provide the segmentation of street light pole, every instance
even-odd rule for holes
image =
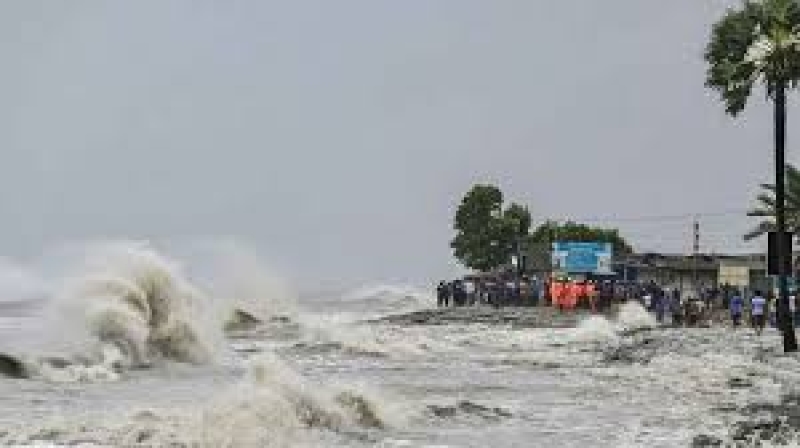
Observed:
[[[776,182],[775,186],[777,242],[776,247],[777,253],[779,293],[779,297],[777,310],[779,326],[783,335],[784,351],[789,352],[797,351],[798,347],[793,325],[793,319],[790,312],[786,266],[787,257],[791,258],[791,243],[789,248],[786,247],[785,196],[785,162],[786,110],[786,83],[779,83],[775,92],[775,158]]]

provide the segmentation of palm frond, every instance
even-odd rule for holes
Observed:
[[[774,197],[763,193],[756,195],[756,200],[762,207],[766,209],[770,209],[774,212],[776,206],[776,202]]]
[[[754,209],[747,212],[747,216],[750,217],[757,217],[761,218],[772,217],[774,216],[774,211],[772,210],[760,209]]]
[[[770,221],[763,221],[757,225],[754,229],[748,232],[744,235],[744,239],[747,241],[760,237],[774,229],[774,224]]]

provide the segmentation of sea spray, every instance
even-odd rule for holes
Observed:
[[[441,339],[430,338],[427,334],[416,332],[412,329],[389,325],[372,325],[362,322],[353,322],[346,318],[341,319],[336,316],[324,316],[303,314],[297,317],[300,334],[298,347],[331,349],[355,355],[375,357],[417,357],[429,354],[433,351],[445,351],[447,347]]]
[[[581,320],[577,326],[570,331],[570,341],[575,342],[599,342],[614,343],[619,342],[621,335],[627,332],[656,328],[657,323],[653,316],[636,302],[628,302],[621,306],[614,322],[603,316],[593,315]]]
[[[421,307],[431,307],[435,302],[431,292],[423,291],[416,287],[408,285],[376,284],[369,284],[357,288],[344,294],[341,299],[343,301],[353,301],[357,302],[368,301],[379,301],[387,303],[400,303],[411,304]]]
[[[310,427],[320,426],[332,429],[347,427],[383,428],[386,423],[374,405],[358,391],[350,388],[339,389],[331,385],[311,384],[276,356],[269,354],[255,358],[250,364],[250,381],[255,388],[277,390],[289,401],[293,403],[294,407],[301,422]]]
[[[197,430],[203,446],[244,447],[254,446],[302,446],[309,436],[303,430],[313,428],[337,432],[385,428],[387,422],[373,400],[353,388],[338,389],[330,385],[310,383],[275,355],[267,353],[250,360],[248,376],[243,383],[214,399],[212,404],[200,416]]]
[[[189,406],[159,406],[148,401],[120,413],[102,413],[95,415],[53,415],[29,427],[13,424],[0,427],[0,444],[23,445],[46,443],[58,445],[119,446],[175,446],[218,447],[271,447],[332,446],[320,439],[363,441],[384,429],[401,423],[405,417],[397,399],[387,400],[354,384],[341,387],[334,383],[314,381],[301,375],[275,354],[268,353],[249,361],[245,376],[231,385],[218,389],[202,389],[202,399]]]
[[[205,241],[193,243],[187,251],[187,257],[193,261],[187,268],[198,286],[223,307],[221,311],[226,318],[248,316],[254,321],[262,322],[277,318],[294,319],[298,314],[296,292],[274,266],[267,262],[243,243],[230,239],[218,241]]]
[[[57,445],[92,443],[102,446],[391,446],[446,445],[459,446],[523,445],[533,439],[554,446],[687,446],[695,434],[726,432],[728,417],[736,417],[747,402],[767,400],[797,382],[798,360],[780,353],[780,336],[772,330],[757,339],[749,330],[674,328],[657,327],[650,331],[625,331],[626,318],[605,321],[582,314],[575,327],[526,327],[507,324],[448,323],[436,325],[413,325],[359,322],[406,344],[431,338],[455,350],[422,358],[364,358],[347,353],[310,353],[290,349],[300,334],[277,341],[254,332],[253,342],[262,343],[262,351],[277,350],[281,357],[256,358],[266,370],[242,369],[242,363],[256,355],[250,351],[222,369],[169,366],[187,374],[162,375],[159,370],[130,374],[122,384],[78,386],[27,385],[13,381],[0,381],[6,407],[0,419],[13,422],[0,428],[0,444],[53,443]],[[606,359],[605,354],[609,323],[632,354],[632,361]],[[395,426],[388,403],[403,402],[413,411],[410,420]],[[81,422],[50,425],[57,412]],[[369,381],[381,394],[365,393],[357,382]],[[389,430],[373,429],[372,414]],[[404,398],[395,401],[382,398],[387,391]],[[295,322],[275,322],[274,327],[295,327]],[[348,329],[351,323],[335,321],[335,325]],[[354,397],[338,397],[343,390]],[[92,416],[79,415],[92,408]]]
[[[349,307],[357,306],[361,319],[384,317],[393,314],[407,313],[433,307],[436,302],[435,296],[429,291],[408,285],[374,284],[368,284],[346,292],[339,297],[339,302]]]
[[[82,307],[90,324],[89,331],[100,340],[119,343],[123,349],[135,350],[133,361],[148,361],[155,356],[190,362],[208,362],[212,356],[211,336],[219,330],[201,326],[203,307],[208,303],[201,294],[183,275],[178,265],[160,254],[146,244],[121,244],[107,245],[86,260],[85,269],[87,273],[69,281],[60,301]]]
[[[9,259],[4,258],[0,258],[0,305],[7,304],[20,304],[41,301],[47,297],[49,293],[49,286],[46,281],[33,270],[28,267]]]
[[[319,316],[301,315],[298,320],[300,335],[300,340],[296,346],[300,347],[333,349],[355,354],[382,356],[389,354],[387,347],[383,345],[379,335],[372,332],[370,327],[358,327],[356,323],[342,322],[334,316],[323,317]]]
[[[658,324],[654,317],[649,313],[637,302],[633,301],[630,301],[623,304],[619,309],[616,319],[618,325],[625,331],[635,331],[655,328]]]
[[[302,346],[334,348],[354,354],[377,356],[413,356],[426,354],[438,342],[429,338],[420,337],[416,338],[403,329],[392,325],[370,325],[369,320],[380,317],[417,310],[435,303],[433,298],[426,293],[412,286],[388,285],[366,285],[338,296],[337,303],[342,304],[343,309],[335,309],[322,313],[311,311],[299,313],[296,318],[302,337],[300,342]]]
[[[222,340],[219,320],[212,316],[217,312],[208,308],[207,300],[183,275],[179,266],[161,255],[145,243],[118,242],[92,246],[83,258],[61,282],[61,286],[49,301],[35,334],[39,354],[25,353],[21,356],[29,374],[59,381],[105,379],[116,379],[120,371],[126,368],[147,366],[165,360],[194,363],[206,363],[212,361]]]
[[[569,333],[569,338],[571,342],[588,343],[604,343],[617,341],[619,337],[615,325],[603,316],[594,315],[586,318],[580,322],[576,328],[572,329]]]

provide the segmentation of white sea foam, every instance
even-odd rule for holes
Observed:
[[[389,356],[417,356],[425,354],[434,343],[428,338],[416,339],[412,337],[412,332],[393,326],[379,326],[348,321],[347,317],[343,319],[336,315],[324,317],[317,315],[302,315],[298,317],[301,331],[301,343],[311,345],[337,345],[341,350],[355,354]]]
[[[615,320],[611,321],[604,316],[592,315],[580,321],[577,327],[571,330],[569,334],[569,341],[577,343],[597,342],[602,343],[613,343],[619,341],[620,335],[627,331],[650,329],[657,327],[657,323],[653,316],[649,313],[637,302],[628,302],[621,306]]]
[[[597,342],[604,343],[618,340],[618,328],[611,322],[603,316],[591,316],[579,322],[581,323],[569,333],[571,342]]]
[[[341,387],[334,384],[311,383],[279,358],[271,354],[264,354],[251,360],[249,364],[249,374],[242,384],[220,395],[201,413],[197,430],[204,446],[296,446],[308,441],[308,435],[302,431],[309,428],[338,431],[347,431],[384,428],[401,423],[406,416],[398,405],[389,406],[374,394],[352,384]]]
[[[620,307],[616,320],[620,326],[627,330],[636,330],[653,328],[657,326],[657,322],[651,313],[648,313],[638,302],[630,301]]]
[[[345,304],[352,304],[356,303],[360,305],[362,313],[367,314],[372,311],[375,316],[384,316],[388,314],[409,312],[432,307],[436,302],[432,292],[408,285],[374,284],[359,287],[354,290],[344,293],[339,300]]]
[[[65,409],[81,408],[77,401],[98,399],[101,404],[117,403],[117,390],[132,396],[155,380],[169,398],[174,393],[181,405],[141,400],[139,408],[120,405],[107,421],[95,416],[61,422],[37,419],[35,410],[19,420],[31,427],[5,425],[0,443],[28,443],[43,439],[65,444],[88,441],[115,446],[186,444],[192,446],[372,446],[406,437],[413,446],[429,443],[479,445],[494,434],[511,444],[523,443],[531,433],[531,419],[540,421],[544,436],[568,446],[574,434],[597,433],[600,446],[683,446],[696,433],[723,434],[727,429],[725,418],[712,408],[778,400],[791,384],[800,383],[800,363],[792,356],[780,356],[774,331],[756,339],[750,332],[721,329],[667,329],[656,326],[653,318],[636,304],[623,305],[615,319],[590,315],[573,328],[524,328],[502,323],[441,323],[437,325],[412,325],[367,321],[339,313],[304,313],[300,307],[295,316],[271,322],[279,331],[236,335],[236,343],[258,347],[220,368],[185,368],[202,378],[202,400],[187,400],[161,375],[167,368],[126,375],[124,367],[132,358],[125,342],[104,343],[96,336],[105,325],[136,341],[149,340],[152,329],[142,323],[151,299],[142,300],[140,275],[118,274],[142,270],[117,269],[118,263],[101,263],[103,270],[88,262],[58,294],[58,303],[81,304],[60,315],[64,321],[83,323],[87,346],[79,345],[90,361],[77,356],[68,368],[45,362],[41,376],[60,381],[107,381],[121,376],[127,381],[111,385],[94,385],[90,395],[82,396],[77,385],[62,386],[80,396]],[[240,288],[257,303],[274,297],[268,282],[247,279],[263,270],[256,266],[241,278],[231,275],[211,294],[213,278],[194,283],[173,263],[168,263],[169,278],[183,279],[178,284],[189,284],[189,303],[202,304],[212,294],[212,309],[221,315],[229,309],[216,305],[237,283],[253,286]],[[453,403],[461,399],[510,414],[462,415]],[[589,429],[549,415],[576,415],[598,424]],[[149,362],[170,358],[144,343]],[[45,391],[54,405],[71,398]],[[267,302],[264,316],[281,314]],[[31,402],[20,399],[17,411],[24,411]],[[184,291],[183,287],[159,287],[158,291]],[[430,413],[431,406],[443,405],[441,415]],[[107,313],[106,302],[123,304]],[[632,356],[610,356],[617,348]],[[335,351],[304,351],[306,346]],[[206,324],[193,325],[202,336]],[[387,399],[387,390],[403,398]],[[80,339],[62,331],[71,342]],[[100,324],[86,318],[99,315]],[[241,377],[243,363],[247,365],[245,377]],[[461,417],[447,417],[452,410]],[[388,314],[398,307],[386,306]]]
[[[271,354],[265,354],[250,360],[247,375],[238,382],[219,391],[204,391],[204,399],[195,407],[166,410],[143,408],[134,411],[125,419],[118,415],[94,416],[88,422],[85,417],[64,415],[58,418],[39,421],[33,427],[15,426],[12,434],[0,431],[0,442],[7,445],[32,443],[43,440],[50,443],[71,445],[87,441],[102,446],[165,446],[175,444],[203,447],[275,447],[324,446],[317,438],[321,432],[356,434],[372,430],[380,430],[404,423],[404,409],[396,404],[390,405],[373,393],[351,384],[341,387],[331,383],[310,382],[279,358]]]
[[[194,363],[206,363],[213,360],[222,342],[218,312],[209,306],[209,302],[183,275],[179,266],[144,243],[122,242],[92,245],[79,262],[70,267],[37,323],[27,330],[24,346],[18,352],[27,365],[28,373],[59,381],[116,379],[120,370],[128,367],[147,366],[165,359]]]

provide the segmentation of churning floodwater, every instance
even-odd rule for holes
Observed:
[[[792,401],[800,376],[798,358],[781,354],[774,329],[758,339],[748,330],[733,330],[722,325],[696,329],[660,328],[640,306],[627,303],[611,316],[561,315],[550,309],[430,309],[435,300],[427,291],[399,285],[369,285],[352,291],[311,294],[298,298],[246,252],[218,254],[203,267],[159,252],[146,245],[122,243],[91,247],[57,269],[17,269],[5,286],[0,280],[0,365],[6,376],[0,376],[0,445],[267,447],[475,447],[698,446],[725,443],[754,446],[767,438],[772,445],[794,444],[800,406]]]

